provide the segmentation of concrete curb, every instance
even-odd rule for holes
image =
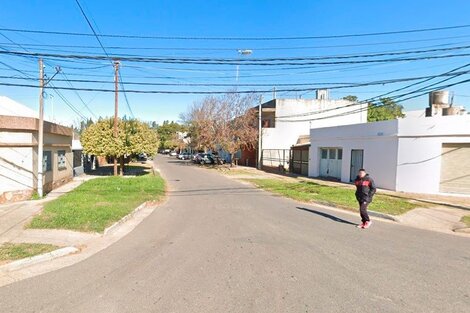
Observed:
[[[389,220],[400,223],[401,222],[399,218],[388,214],[377,212],[369,210],[368,209],[368,213],[371,217],[372,216],[380,218]]]
[[[470,234],[470,227],[464,227],[462,228],[458,228],[453,230],[454,232],[461,233]]]
[[[0,272],[8,272],[16,270],[36,264],[51,260],[71,254],[79,251],[79,249],[75,247],[70,246],[68,247],[61,248],[48,253],[38,255],[28,258],[15,261],[2,266],[0,266]]]
[[[130,219],[131,218],[139,211],[145,207],[147,206],[147,202],[144,202],[136,208],[131,212],[123,217],[121,219],[105,229],[103,233],[103,236],[105,236],[116,229],[118,227],[123,223]]]

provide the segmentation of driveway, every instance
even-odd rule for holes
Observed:
[[[131,233],[110,247],[75,265],[0,288],[0,312],[224,312],[465,312],[470,312],[470,239],[422,230],[391,223],[376,221],[370,230],[357,229],[354,225],[359,219],[349,214],[299,204],[294,201],[278,197],[206,170],[191,166],[172,158],[158,157],[156,162],[169,184],[169,199]]]

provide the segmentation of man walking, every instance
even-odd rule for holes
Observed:
[[[360,169],[357,177],[355,181],[356,191],[355,195],[360,207],[360,214],[362,223],[356,227],[366,229],[370,227],[372,223],[369,218],[367,210],[368,206],[372,201],[372,199],[376,191],[376,187],[373,179],[366,173],[365,169]]]

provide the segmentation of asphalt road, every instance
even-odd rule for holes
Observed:
[[[186,165],[173,159],[158,157],[157,163],[170,185],[169,199],[131,233],[110,247],[75,265],[0,288],[0,312],[165,312],[270,312],[470,312],[470,239],[406,227],[397,224],[377,221],[370,230],[358,229],[353,225],[359,218],[348,214],[303,205],[270,194],[221,176],[214,172]]]

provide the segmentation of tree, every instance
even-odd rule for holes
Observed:
[[[81,120],[78,125],[74,126],[73,127],[74,131],[79,134],[81,135],[87,127],[88,127],[93,124],[93,120],[90,118],[89,118],[85,121],[86,120]]]
[[[219,146],[231,155],[231,166],[233,164],[235,153],[241,149],[254,149],[258,140],[257,115],[257,111],[253,109],[255,97],[254,93],[243,96],[236,93],[228,93],[219,98],[219,112],[218,120],[219,124],[217,128],[217,141]]]
[[[370,103],[368,109],[368,122],[372,122],[388,120],[399,118],[405,116],[403,112],[402,113],[403,107],[399,105],[390,98],[381,98],[379,104]]]
[[[183,114],[182,119],[187,123],[192,142],[197,149],[212,150],[223,149],[231,155],[232,164],[233,162],[235,153],[241,149],[245,148],[250,149],[254,148],[258,139],[257,118],[257,111],[253,110],[255,94],[242,95],[230,92],[221,96],[207,96],[202,101],[195,103],[190,108],[187,113]]]
[[[156,127],[156,128],[160,141],[160,149],[173,149],[179,146],[180,143],[178,141],[176,135],[179,132],[186,132],[186,127],[180,124],[173,121],[169,122],[170,121],[165,121],[160,125]]]
[[[348,95],[346,96],[341,99],[346,100],[353,102],[357,102],[358,101],[358,97],[353,95]]]
[[[120,172],[123,176],[124,166],[124,157],[134,154],[145,153],[152,156],[156,153],[158,145],[158,135],[146,124],[134,119],[130,120],[122,119],[118,119],[118,138],[114,138],[113,125],[113,118],[102,119],[88,127],[83,133],[81,137],[81,142],[85,153],[100,156],[112,157],[120,159]]]

